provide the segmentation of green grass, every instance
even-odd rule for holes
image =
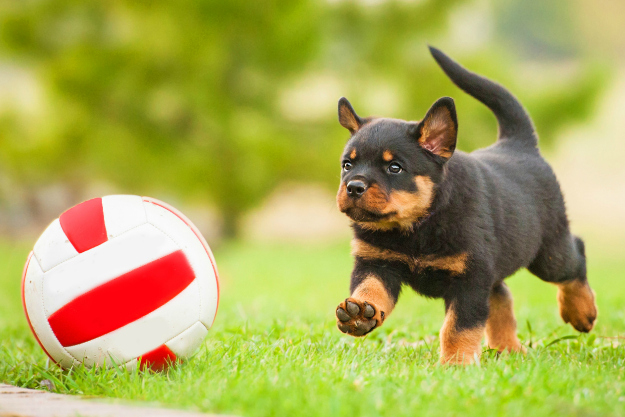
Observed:
[[[301,246],[274,246],[237,243],[215,252],[222,279],[222,297],[218,316],[202,349],[189,361],[164,374],[78,368],[64,372],[49,362],[30,334],[22,311],[19,293],[21,270],[29,248],[24,245],[12,246],[4,242],[0,249],[0,381],[37,389],[42,379],[52,379],[60,393],[139,400],[171,407],[248,416],[390,416],[407,415],[432,416],[463,415],[541,416],[552,415],[625,415],[625,351],[618,336],[625,332],[625,283],[622,278],[625,262],[608,258],[598,245],[588,244],[590,255],[590,281],[598,296],[599,320],[593,334],[580,336],[559,320],[555,299],[555,288],[523,271],[508,281],[514,295],[520,338],[528,348],[528,355],[496,355],[486,350],[479,364],[465,368],[438,366],[438,331],[443,321],[443,306],[440,300],[427,300],[407,290],[384,326],[362,340],[342,335],[334,326],[334,308],[347,294],[351,262],[348,244]]]

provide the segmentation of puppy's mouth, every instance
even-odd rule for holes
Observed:
[[[397,214],[397,211],[392,210],[387,210],[388,200],[388,196],[375,184],[369,187],[365,193],[361,196],[356,198],[350,197],[346,191],[346,184],[342,183],[337,196],[337,201],[339,209],[355,222],[362,223],[369,223],[388,222],[391,218]]]
[[[353,220],[357,222],[380,222],[386,220],[391,217],[394,213],[383,214],[375,212],[359,207],[351,207],[344,210],[345,214]]]

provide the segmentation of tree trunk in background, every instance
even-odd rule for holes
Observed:
[[[224,240],[232,240],[240,237],[240,219],[242,214],[240,210],[236,209],[225,209],[222,214],[223,224],[222,235]]]

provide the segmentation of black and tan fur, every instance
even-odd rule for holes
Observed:
[[[402,288],[407,285],[422,295],[444,299],[446,315],[440,334],[441,362],[467,364],[480,355],[482,339],[485,333],[489,347],[502,351],[525,351],[517,337],[512,297],[503,280],[524,266],[543,280],[558,285],[558,301],[562,318],[580,332],[592,330],[597,313],[593,293],[587,282],[583,241],[570,233],[563,198],[555,175],[537,148],[537,136],[530,118],[517,100],[504,87],[466,70],[437,49],[431,48],[432,55],[455,84],[490,108],[499,121],[499,139],[492,146],[468,154],[455,150],[458,125],[452,98],[440,98],[429,110],[421,122],[413,122],[384,118],[360,118],[345,97],[339,101],[339,122],[352,133],[343,154],[341,183],[337,197],[339,208],[352,219],[354,234],[352,251],[355,261],[351,282],[351,296],[336,307],[337,325],[345,333],[361,337],[382,324],[392,311]]]

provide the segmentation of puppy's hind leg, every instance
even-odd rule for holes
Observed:
[[[588,332],[593,329],[597,314],[594,291],[588,285],[586,270],[586,259],[583,240],[568,233],[565,238],[556,240],[543,245],[538,255],[528,267],[529,271],[543,280],[555,284],[558,288],[557,298],[561,317],[566,323],[570,323],[575,329],[581,332]]]
[[[517,324],[513,310],[513,300],[507,285],[502,282],[496,284],[491,291],[489,299],[489,315],[486,324],[486,331],[487,343],[490,348],[496,349],[500,352],[506,351],[511,352],[525,352],[525,348],[521,344],[516,334]]]

